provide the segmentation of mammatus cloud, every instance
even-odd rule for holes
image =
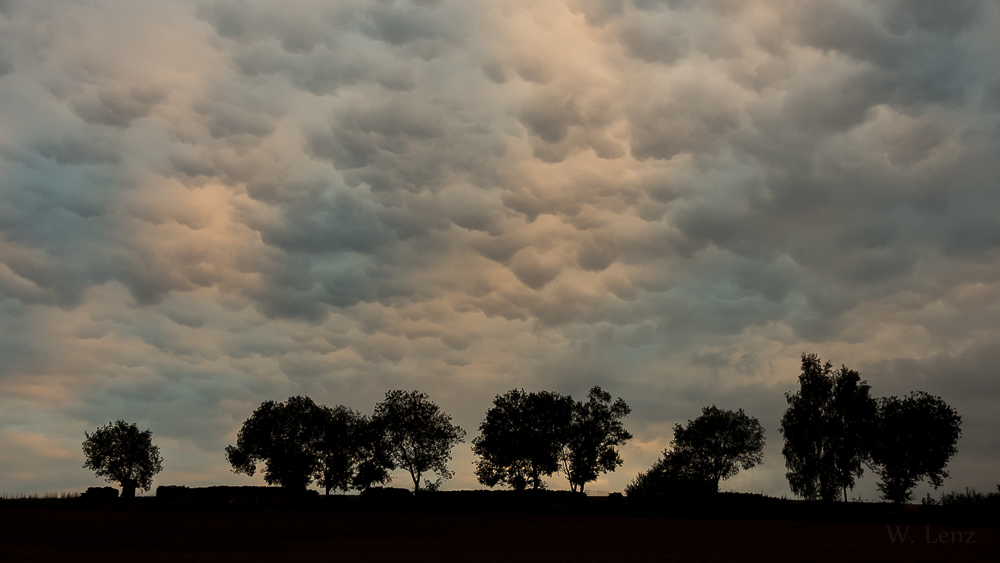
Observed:
[[[6,0],[0,6],[0,485],[7,491],[83,488],[94,483],[78,460],[83,431],[121,417],[151,428],[166,457],[163,482],[202,484],[246,481],[228,473],[221,451],[257,403],[298,394],[368,412],[388,388],[425,390],[473,436],[493,396],[518,386],[582,395],[597,383],[634,406],[626,466],[595,486],[618,490],[666,446],[673,423],[695,417],[706,404],[745,409],[769,430],[765,466],[733,480],[737,489],[785,492],[777,423],[805,350],[858,368],[879,395],[926,389],[956,406],[967,422],[953,470],[956,486],[992,487],[1000,449],[988,411],[989,352],[997,343],[1000,76],[995,3],[970,1],[796,2],[609,0],[267,2],[263,0],[88,2]],[[467,446],[456,451],[454,487],[475,487]]]

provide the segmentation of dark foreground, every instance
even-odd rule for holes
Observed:
[[[572,561],[868,561],[1000,561],[1000,529],[907,523],[884,522],[835,522],[680,518],[646,515],[447,514],[409,511],[349,512],[307,507],[259,508],[243,507],[81,506],[0,502],[0,528],[4,541],[0,549],[0,561],[240,561],[463,561],[467,562]]]

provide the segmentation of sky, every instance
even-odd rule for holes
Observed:
[[[422,390],[469,433],[450,464],[456,475],[444,488],[476,488],[470,443],[495,396],[515,388],[556,391],[582,400],[595,384],[631,405],[623,466],[587,487],[618,492],[669,445],[673,428],[713,404],[758,418],[767,432],[764,463],[721,484],[723,489],[789,496],[778,428],[804,352],[858,370],[878,397],[922,390],[941,397],[962,415],[962,437],[943,490],[994,490],[1000,475],[1000,220],[1000,2],[969,0],[0,0],[0,494],[80,491],[104,483],[83,467],[83,434],[119,418],[149,429],[165,460],[155,485],[263,484],[263,478],[232,474],[223,451],[259,403],[299,395],[369,413],[389,389]],[[876,479],[867,471],[852,495],[874,500]],[[558,474],[547,481],[551,488],[569,488]]]

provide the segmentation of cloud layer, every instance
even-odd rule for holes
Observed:
[[[473,435],[494,395],[517,386],[582,395],[599,384],[634,407],[625,467],[595,485],[617,491],[669,443],[672,424],[695,417],[702,406],[743,407],[769,430],[766,465],[730,482],[739,490],[786,491],[777,424],[805,351],[857,368],[880,396],[924,389],[955,405],[966,420],[953,484],[992,489],[1000,458],[993,408],[1000,287],[1000,164],[1000,10],[992,2],[643,0],[347,0],[338,2],[241,0],[109,1],[4,0],[0,13],[0,491],[13,492],[83,488],[97,482],[81,468],[83,431],[120,417],[150,428],[167,457],[161,482],[204,484],[253,481],[229,474],[221,451],[258,402],[300,394],[367,412],[391,388],[425,390]],[[475,487],[468,447],[456,451],[454,487]]]

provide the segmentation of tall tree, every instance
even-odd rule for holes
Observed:
[[[878,443],[874,451],[873,460],[880,479],[878,486],[883,498],[892,502],[903,503],[913,499],[912,490],[920,480],[925,479],[935,488],[940,487],[948,474],[944,467],[957,452],[957,442],[961,435],[961,419],[956,410],[948,405],[939,397],[932,396],[924,392],[915,392],[901,399],[894,396],[881,399],[879,403],[879,416]]]
[[[421,481],[424,474],[431,471],[437,474],[439,478],[427,488],[437,488],[443,480],[454,476],[446,465],[451,458],[451,451],[454,446],[464,441],[465,431],[458,426],[451,423],[451,416],[446,414],[423,393],[416,391],[408,392],[393,390],[386,393],[385,399],[376,406],[373,420],[384,433],[390,459],[394,465],[407,471],[412,479],[415,493],[421,491]]]
[[[736,475],[740,469],[749,469],[762,462],[765,431],[757,419],[746,415],[742,409],[736,411],[724,410],[714,406],[702,408],[702,415],[694,420],[689,420],[687,426],[675,425],[671,447],[674,452],[683,453],[694,471],[702,474],[704,479],[711,483],[714,491],[718,491],[720,481]],[[672,452],[664,451],[665,458]]]
[[[152,444],[150,430],[140,431],[135,423],[128,424],[122,419],[98,428],[92,435],[85,432],[85,440],[82,445],[85,458],[84,468],[93,470],[97,476],[106,478],[107,482],[118,482],[122,489],[121,498],[130,499],[135,497],[136,488],[148,491],[151,486],[153,476],[161,471],[163,458],[159,455],[159,447]]]
[[[243,424],[238,434],[236,447],[231,445],[226,448],[226,456],[235,473],[243,473],[251,476],[255,474],[257,463],[265,463],[264,478],[267,483],[293,489],[304,490],[323,467],[318,454],[329,414],[309,397],[295,396],[284,402],[264,401]]]
[[[848,488],[853,488],[856,478],[863,474],[862,463],[869,459],[872,444],[870,438],[874,433],[877,405],[870,395],[870,385],[860,379],[859,373],[843,366],[839,371],[834,371],[830,361],[823,363],[816,354],[803,354],[799,379],[800,390],[793,394],[785,393],[789,406],[782,418],[780,429],[785,441],[782,451],[788,471],[786,475],[792,492],[807,499],[835,500],[842,490],[846,501]]]
[[[335,407],[320,407],[325,414],[321,431],[321,436],[315,446],[318,459],[318,468],[315,474],[316,481],[325,491],[328,496],[331,489],[346,491],[352,488],[364,490],[376,483],[387,483],[390,479],[389,470],[392,466],[387,456],[384,438],[368,417],[339,404]]]
[[[573,491],[583,492],[586,483],[596,480],[601,473],[613,471],[623,463],[617,448],[633,438],[625,429],[622,420],[632,411],[620,397],[612,404],[610,393],[603,391],[599,386],[595,386],[588,392],[588,402],[578,402],[574,405],[573,416],[565,446],[561,455],[562,467]]]
[[[503,395],[497,395],[492,408],[487,411],[486,418],[479,427],[480,435],[473,440],[473,452],[481,458],[477,463],[475,472],[480,483],[492,487],[502,482],[518,490],[522,490],[529,486],[534,489],[544,488],[543,478],[559,470],[559,458],[572,420],[574,404],[572,398],[546,391],[527,393],[523,390],[514,389]]]

